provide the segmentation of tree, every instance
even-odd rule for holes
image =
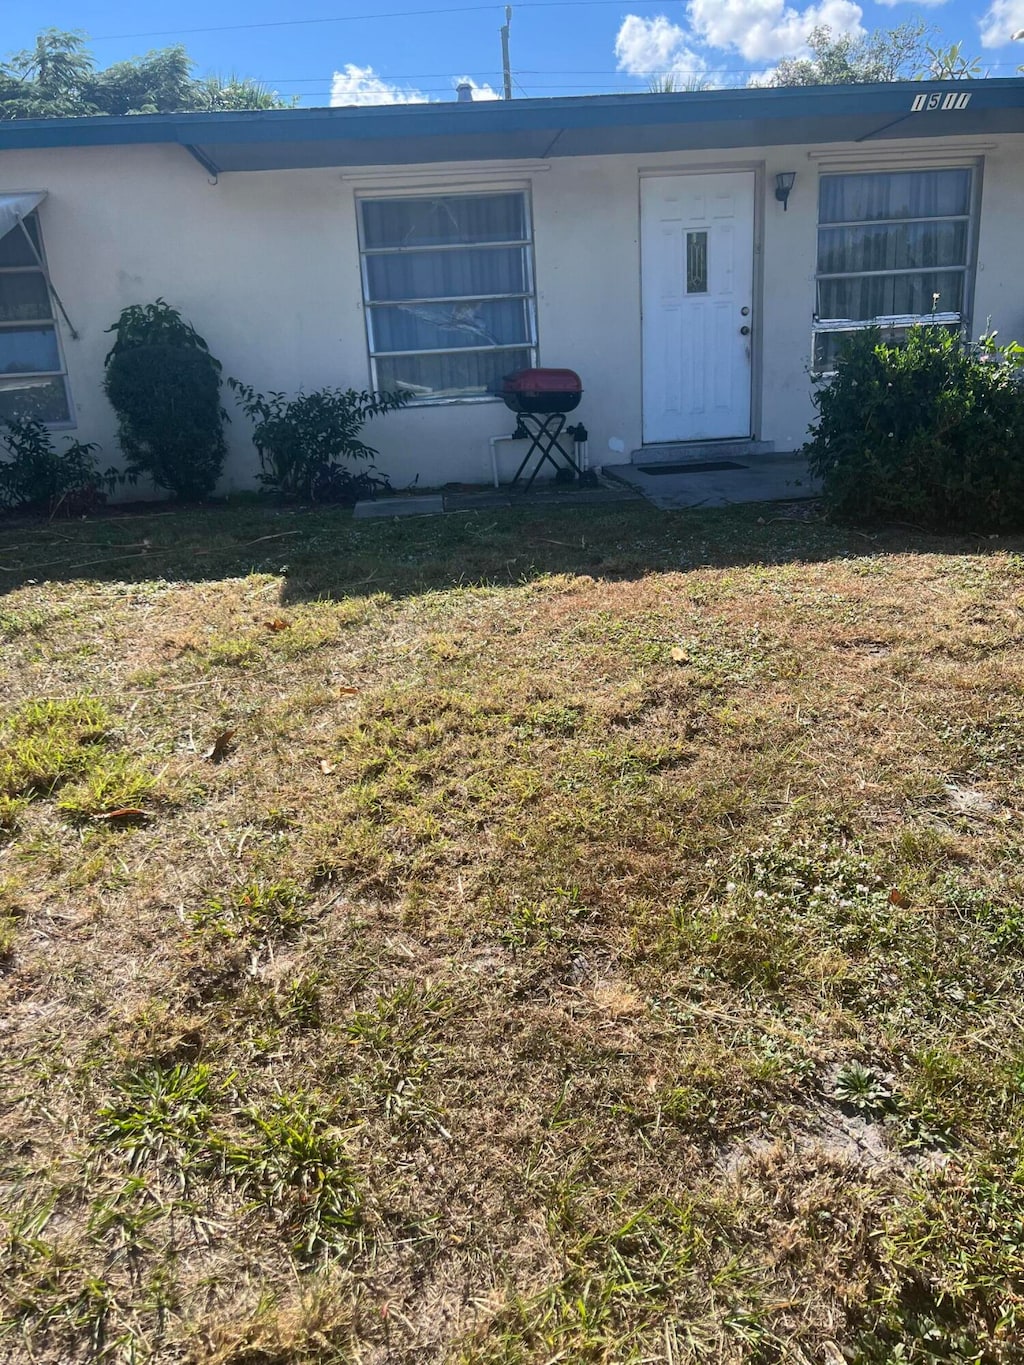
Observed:
[[[712,88],[710,78],[701,74],[693,72],[685,74],[670,72],[651,77],[648,83],[648,92],[653,93],[676,93],[705,91]]]
[[[982,77],[981,62],[979,57],[967,57],[963,52],[963,43],[958,41],[946,48],[940,48],[928,45],[926,49],[928,60],[927,70],[922,74],[933,79],[972,79]]]
[[[811,57],[782,59],[766,83],[773,86],[828,85],[885,82],[914,78],[929,68],[930,56],[928,41],[934,30],[922,21],[910,21],[890,30],[879,30],[861,39],[845,34],[835,36],[828,25],[817,26],[806,39]]]
[[[97,70],[83,33],[44,29],[30,49],[12,54],[0,66],[0,119],[9,119],[162,113],[235,109],[289,108],[295,103],[253,81],[232,75],[224,79],[213,75],[199,78],[193,75],[194,64],[183,46],[176,45]]]
[[[38,36],[34,47],[11,55],[0,67],[0,109],[3,118],[23,118],[46,117],[58,111],[66,117],[94,112],[83,97],[83,88],[92,78],[93,60],[86,50],[83,35],[76,33],[67,33],[48,28]]]

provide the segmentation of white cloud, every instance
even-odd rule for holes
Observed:
[[[689,0],[687,11],[693,34],[701,44],[738,51],[744,58],[752,62],[769,61],[785,56],[801,55],[811,29],[826,25],[836,34],[864,36],[862,7],[851,0],[824,0],[800,10],[787,6],[784,0]]]
[[[940,6],[947,3],[949,0],[915,0],[916,4],[923,6]],[[904,0],[875,0],[880,5],[892,8],[904,2]]]
[[[738,53],[749,63],[771,63],[782,57],[806,55],[806,40],[814,28],[826,25],[837,35],[864,36],[863,9],[853,0],[818,0],[802,9],[791,8],[782,0],[687,0],[688,29],[663,16],[649,19],[627,14],[620,28],[614,45],[619,69],[638,76],[664,72],[704,73],[710,64],[698,49],[713,48]],[[995,4],[1024,5],[1024,0],[994,0]]]
[[[616,39],[615,52],[619,69],[632,75],[644,76],[671,72],[700,74],[706,69],[707,62],[688,45],[688,36],[684,30],[661,15],[651,20],[629,14],[623,21]]]
[[[418,89],[389,82],[377,74],[372,66],[363,67],[350,63],[333,74],[330,102],[332,106],[359,106],[432,103],[426,94]],[[452,100],[459,82],[467,82],[472,88],[474,102],[500,99],[499,95],[489,84],[479,84],[467,76],[452,80]]]
[[[389,83],[376,74],[372,66],[363,67],[350,63],[345,65],[344,70],[335,72],[333,76],[330,102],[331,106],[411,104],[427,102],[427,97],[418,90]]]
[[[459,84],[468,83],[472,90],[472,97],[474,101],[489,101],[501,99],[503,97],[487,83],[479,84],[470,77],[464,76],[453,82],[453,88],[457,88]]]
[[[1024,0],[994,0],[980,20],[981,41],[984,47],[999,47],[1009,42],[1015,32],[1024,28]]]

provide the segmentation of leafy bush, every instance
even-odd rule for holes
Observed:
[[[812,471],[823,479],[825,501],[831,513],[843,519],[861,521],[894,518],[936,529],[997,530],[1024,524],[1024,349],[1015,344],[999,348],[987,337],[980,350],[965,346],[959,337],[938,326],[911,327],[904,345],[885,345],[877,328],[856,333],[841,352],[834,377],[822,379],[814,401],[819,413],[806,450]]]
[[[156,485],[182,499],[195,500],[211,494],[222,471],[226,450],[222,426],[226,416],[220,402],[220,363],[210,354],[206,341],[161,298],[152,303],[125,308],[111,331],[115,333],[114,345],[106,358],[106,393],[118,417],[118,437],[132,478],[146,473]]]
[[[103,487],[114,483],[113,475],[99,475],[94,457],[95,444],[68,440],[60,450],[55,449],[51,434],[44,423],[34,418],[8,419],[0,440],[8,458],[0,460],[0,509],[53,514],[61,510],[70,515],[93,511],[104,499]]]
[[[378,452],[359,438],[365,421],[399,408],[408,401],[406,394],[326,388],[289,398],[279,391],[264,395],[232,378],[227,382],[236,393],[242,410],[254,423],[253,439],[261,461],[260,483],[283,496],[316,502],[351,503],[391,486],[386,477],[375,472],[372,465],[357,474],[340,462],[372,459]]]

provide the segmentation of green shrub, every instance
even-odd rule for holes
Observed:
[[[885,345],[877,328],[856,333],[841,352],[834,377],[822,379],[814,401],[819,413],[806,450],[812,471],[822,478],[826,505],[837,518],[856,521],[897,519],[936,529],[992,531],[1024,525],[1024,350],[1019,346],[996,347],[988,337],[979,353],[942,327],[911,327],[904,345]]]
[[[223,429],[225,415],[220,402],[220,364],[210,353],[205,340],[161,298],[154,303],[126,308],[113,328],[116,340],[106,359],[106,393],[118,417],[118,436],[131,478],[147,474],[157,487],[170,491],[178,498],[192,500],[206,497],[213,491],[222,470],[226,451]]]
[[[240,406],[254,424],[253,440],[259,454],[261,468],[260,481],[267,488],[286,497],[318,502],[351,503],[390,486],[386,477],[373,472],[373,465],[357,473],[345,467],[344,461],[371,460],[378,452],[359,438],[365,421],[403,406],[409,400],[406,394],[326,388],[291,398],[278,391],[264,395],[232,378],[227,383],[237,393]]]
[[[0,435],[0,441],[7,458],[0,460],[0,510],[51,513],[62,511],[77,514],[93,510],[104,499],[103,486],[112,482],[111,477],[98,474],[94,457],[95,445],[74,440],[67,441],[61,450],[55,449],[51,434],[43,422],[33,418],[11,418]]]

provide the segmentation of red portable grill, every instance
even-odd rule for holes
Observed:
[[[517,371],[504,377],[499,391],[507,406],[517,413],[540,414],[567,414],[575,410],[581,400],[583,391],[580,377],[573,370],[552,368],[531,368]]]
[[[498,391],[504,402],[518,417],[515,437],[522,439],[530,439],[531,443],[512,481],[513,486],[517,483],[534,454],[538,452],[537,462],[523,490],[528,491],[545,460],[553,465],[556,478],[581,477],[581,471],[575,460],[561,444],[559,439],[565,427],[566,416],[579,405],[583,392],[582,381],[577,373],[569,369],[551,368],[529,368],[513,372],[502,379]]]

